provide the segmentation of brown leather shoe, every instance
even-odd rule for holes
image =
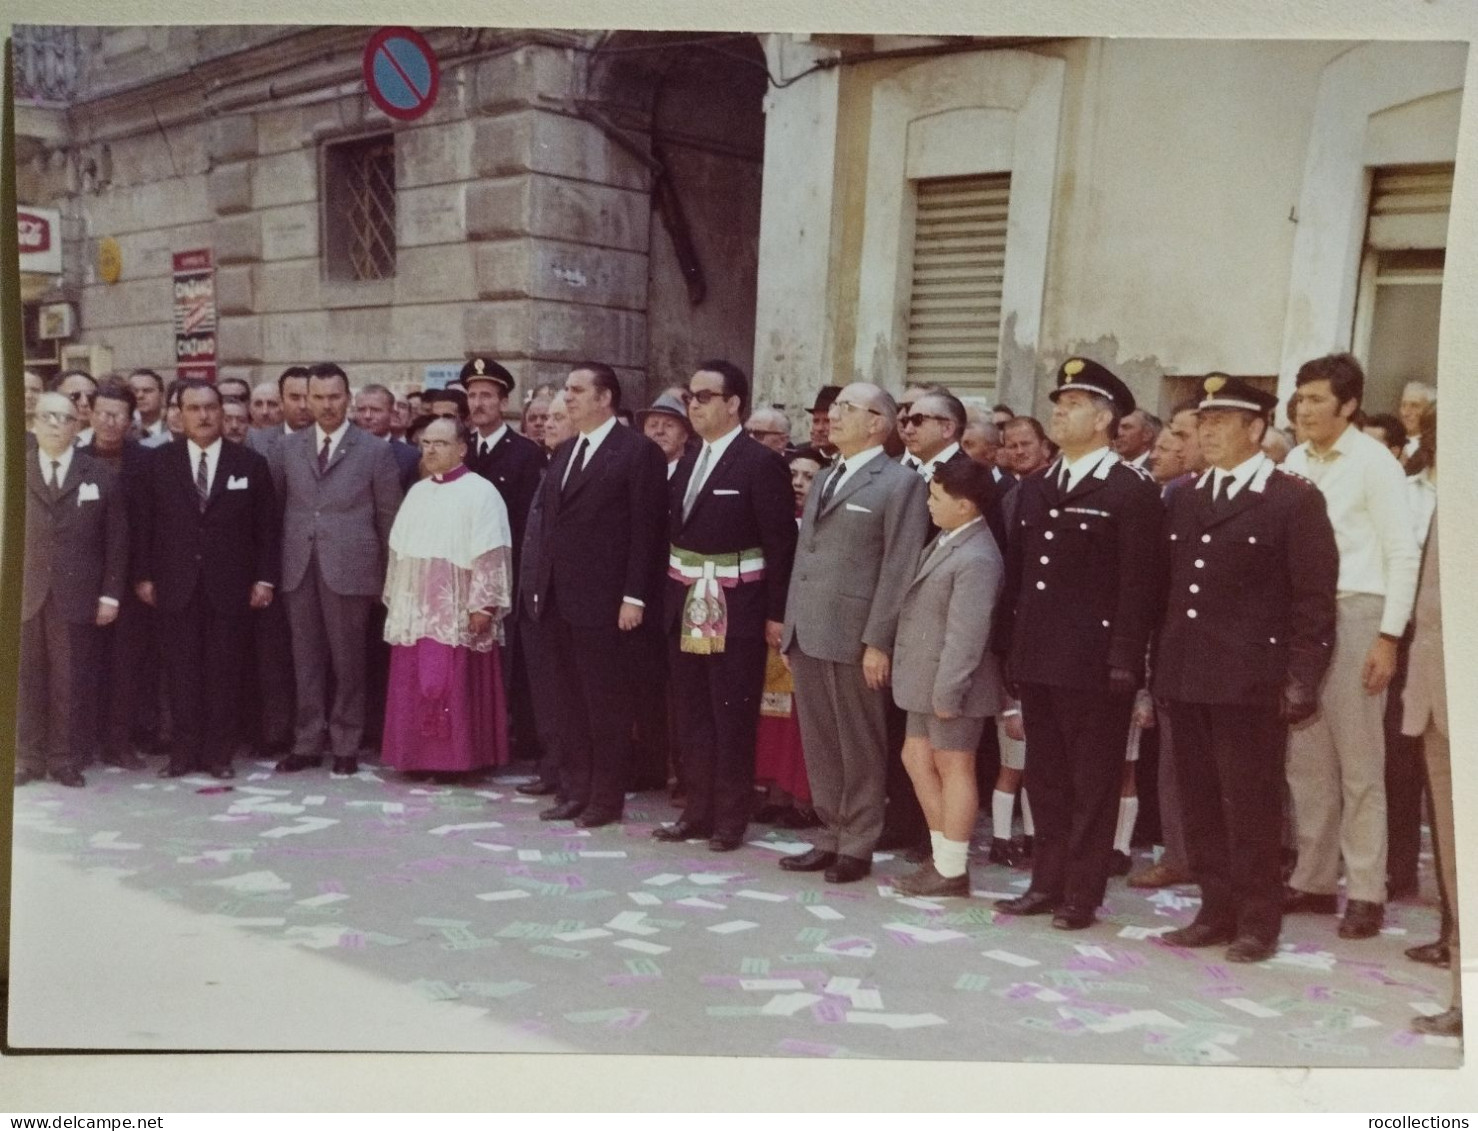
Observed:
[[[1422,944],[1408,948],[1404,951],[1405,956],[1414,961],[1445,969],[1450,967],[1450,951],[1447,943],[1439,939],[1431,943]]]
[[[1412,1019],[1411,1028],[1416,1032],[1434,1036],[1461,1037],[1463,1032],[1462,1015],[1462,1007],[1456,1006],[1434,1016],[1422,1016]]]
[[[970,880],[967,872],[955,877],[943,877],[931,862],[924,865],[915,872],[892,881],[894,890],[906,896],[931,898],[968,897],[970,893]]]
[[[1344,916],[1338,930],[1339,937],[1346,939],[1366,939],[1379,934],[1384,921],[1384,904],[1355,900],[1348,900]]]
[[[1227,961],[1235,963],[1258,963],[1273,957],[1277,950],[1277,941],[1268,941],[1249,934],[1240,936],[1229,946],[1225,956]]]
[[[1149,889],[1168,887],[1193,882],[1188,872],[1172,868],[1160,861],[1128,876],[1126,882],[1129,887]]]

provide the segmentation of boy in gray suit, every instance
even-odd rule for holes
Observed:
[[[968,896],[970,888],[966,856],[978,809],[974,757],[986,720],[997,713],[1005,696],[997,660],[987,649],[990,626],[1003,575],[1001,554],[983,515],[994,491],[990,468],[963,459],[938,466],[930,483],[928,507],[939,534],[926,548],[902,601],[893,658],[894,703],[908,712],[903,758],[930,830],[932,856],[913,873],[894,882],[895,890],[914,896]]]

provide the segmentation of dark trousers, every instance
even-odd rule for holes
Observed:
[[[560,699],[557,689],[557,675],[552,657],[551,620],[536,621],[526,615],[520,615],[518,627],[518,639],[527,671],[532,703],[533,723],[539,740],[540,752],[538,774],[542,781],[560,786],[562,773],[559,730]]]
[[[651,625],[644,621],[637,643],[641,662],[633,669],[631,693],[635,710],[635,736],[632,780],[629,786],[634,790],[666,790],[673,748],[672,737],[674,716],[669,710],[669,642],[654,621]]]
[[[383,639],[387,608],[377,600],[370,607],[366,639],[365,678],[365,713],[363,746],[379,750],[383,733],[390,662],[390,645]]]
[[[1387,691],[1384,719],[1386,758],[1384,771],[1386,794],[1388,888],[1398,889],[1416,886],[1421,836],[1422,802],[1426,775],[1421,738],[1402,735],[1402,692],[1406,682],[1410,643],[1403,641],[1399,647],[1397,669]]]
[[[920,847],[929,843],[929,829],[915,790],[902,760],[902,748],[906,734],[907,712],[896,706],[889,693],[886,705],[886,720],[888,751],[885,782],[886,798],[883,833],[879,843],[884,846],[898,848]]]
[[[526,632],[532,623],[521,617],[505,618],[505,642],[502,652],[502,670],[510,716],[509,725],[513,759],[518,760],[542,760],[544,752],[543,736],[539,726],[532,675],[533,665],[528,655],[529,649],[525,639]]]
[[[50,596],[35,617],[21,623],[17,715],[17,765],[38,775],[83,767],[92,759],[96,744],[96,709],[90,689],[95,668],[99,629],[92,623],[70,623],[62,617],[57,600]]]
[[[1174,735],[1174,755],[1190,870],[1203,895],[1196,921],[1218,929],[1232,927],[1238,935],[1250,935],[1265,943],[1277,942],[1282,915],[1281,843],[1284,763],[1287,729],[1272,706],[1194,704],[1175,702],[1168,704]]]
[[[1133,698],[1100,691],[1025,683],[1020,690],[1028,751],[1025,786],[1029,793],[1036,832],[1031,889],[1052,895],[1073,908],[1092,911],[1102,904],[1117,817],[1119,791]]]
[[[248,612],[254,692],[245,699],[243,707],[257,716],[245,729],[264,751],[286,753],[291,750],[295,714],[296,692],[291,639],[284,596],[279,590],[268,608]],[[253,680],[249,677],[245,683],[251,687]]]
[[[97,667],[93,676],[98,714],[98,752],[104,760],[116,760],[129,754],[139,710],[148,700],[149,695],[157,695],[157,676],[146,660],[152,627],[151,610],[130,594],[125,594],[117,618],[111,626],[98,630]],[[157,709],[152,712],[153,724],[157,728]]]
[[[247,607],[226,616],[214,609],[198,589],[182,609],[159,612],[159,622],[169,644],[165,654],[168,684],[175,734],[170,756],[170,767],[186,771],[228,768],[237,731],[237,711],[245,665],[245,644],[248,634]]]
[[[752,803],[756,733],[768,650],[764,638],[727,638],[723,653],[700,655],[681,652],[676,641],[671,644],[671,686],[687,792],[683,821],[719,836],[742,836],[747,827]]]
[[[630,633],[624,633],[613,623],[608,627],[589,628],[570,625],[552,606],[542,614],[541,625],[547,630],[554,673],[562,763],[560,797],[599,812],[622,812],[630,771],[633,716],[631,677],[638,645]]]

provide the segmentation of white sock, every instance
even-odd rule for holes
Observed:
[[[1027,791],[1023,787],[1019,794],[1021,802],[1024,836],[1034,837],[1034,825]]]
[[[965,874],[967,867],[968,841],[952,841],[945,838],[941,834],[935,847],[934,868],[944,878],[954,878]]]
[[[1114,849],[1129,855],[1131,837],[1137,818],[1139,803],[1137,796],[1120,797],[1117,825],[1114,842]]]
[[[996,839],[1011,840],[1012,814],[1016,795],[997,789],[993,791],[991,807],[992,817],[992,837]]]
[[[937,860],[941,849],[941,845],[945,843],[942,832],[931,829],[929,833],[930,838],[932,855]]]

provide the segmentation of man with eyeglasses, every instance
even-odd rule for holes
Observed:
[[[790,446],[790,434],[789,421],[784,412],[777,408],[764,406],[753,409],[744,428],[750,436],[783,456]]]
[[[726,360],[701,362],[684,392],[690,421],[703,444],[684,458],[669,487],[669,548],[664,625],[671,647],[671,685],[686,788],[686,807],[678,823],[655,830],[655,839],[674,842],[705,837],[712,852],[730,852],[742,845],[753,802],[755,744],[768,647],[779,645],[796,536],[793,496],[786,467],[779,455],[740,431],[751,391],[747,375]]]
[[[54,388],[71,401],[78,416],[79,422],[75,441],[78,446],[84,446],[92,441],[91,409],[98,386],[97,380],[84,371],[74,370],[62,374],[57,378]]]
[[[81,769],[92,757],[96,733],[96,703],[80,689],[89,686],[96,666],[97,630],[114,623],[127,580],[128,524],[124,498],[116,476],[100,461],[76,449],[79,416],[72,400],[57,391],[39,396],[35,424],[37,448],[27,453],[19,669],[16,785],[22,785],[48,777],[67,788],[86,785]]]
[[[883,831],[888,753],[887,718],[892,649],[904,590],[913,576],[929,525],[924,479],[886,457],[883,444],[896,428],[897,409],[892,397],[874,384],[854,383],[842,388],[830,410],[830,439],[842,458],[814,485],[805,506],[787,601],[781,650],[793,674],[808,776],[821,826],[814,835],[812,850],[782,859],[780,867],[789,871],[824,871],[828,883],[855,882],[870,874],[872,853]]]

